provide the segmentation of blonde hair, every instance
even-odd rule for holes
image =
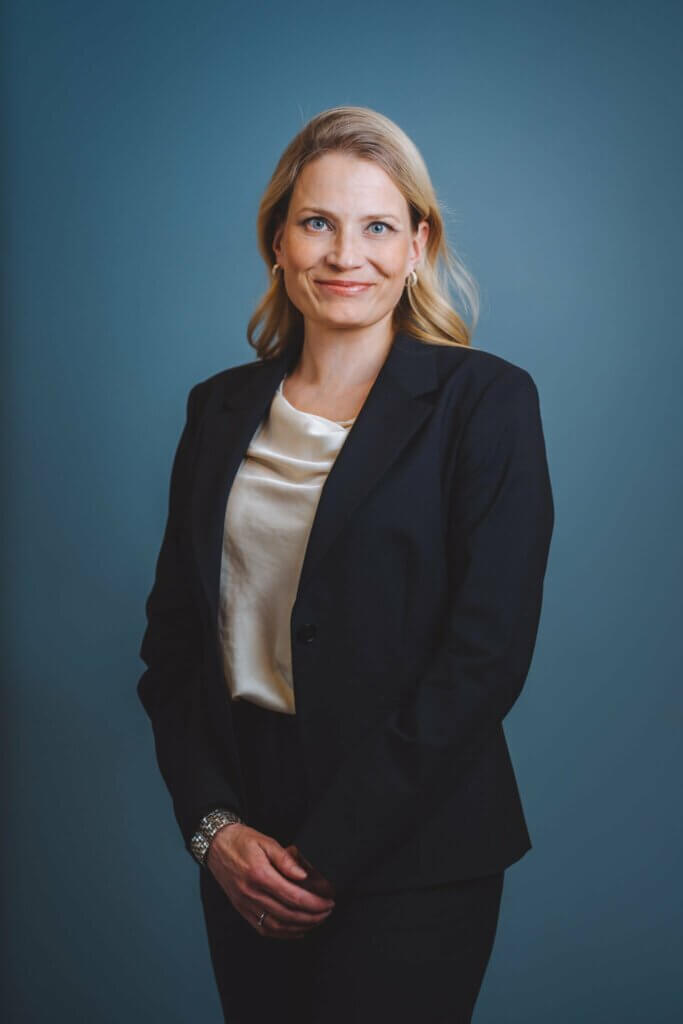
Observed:
[[[372,109],[355,106],[340,106],[325,110],[307,122],[283,152],[260,202],[257,223],[259,248],[270,273],[274,262],[272,244],[278,225],[286,220],[289,204],[298,175],[306,164],[327,152],[336,151],[375,161],[389,175],[408,202],[413,232],[423,218],[429,222],[429,234],[418,271],[418,284],[406,287],[394,310],[393,323],[395,331],[403,330],[424,341],[469,346],[479,315],[479,295],[475,280],[446,240],[443,219],[426,165],[416,145],[393,121]],[[287,296],[282,274],[278,273],[249,320],[247,334],[249,341],[262,359],[279,354],[303,336],[303,316]],[[448,285],[449,278],[472,319],[469,326],[451,304]],[[262,328],[257,339],[254,334],[260,323]]]

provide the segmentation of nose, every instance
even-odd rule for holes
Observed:
[[[356,240],[352,229],[339,228],[334,238],[327,257],[329,262],[338,267],[347,269],[358,266],[363,262],[357,250]]]

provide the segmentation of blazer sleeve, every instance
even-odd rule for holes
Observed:
[[[139,653],[147,667],[137,683],[138,696],[151,722],[158,766],[173,802],[173,809],[187,849],[191,853],[190,840],[203,814],[219,806],[236,810],[240,802],[226,770],[226,757],[222,756],[207,716],[202,684],[203,643],[201,613],[189,572],[189,507],[194,455],[198,440],[200,383],[191,389],[187,401],[186,421],[179,441],[172,466],[167,521],[157,561],[154,582],[146,602],[147,623]]]
[[[409,695],[347,755],[293,840],[310,862],[340,890],[407,838],[410,830],[446,797],[482,741],[501,723],[520,693],[531,662],[540,616],[543,584],[554,518],[553,504],[537,389],[528,371],[511,364],[486,385],[469,416],[458,443],[449,441],[448,518],[445,529],[449,571],[458,582],[450,598],[442,639]]]

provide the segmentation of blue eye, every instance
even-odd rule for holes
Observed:
[[[310,222],[317,221],[327,225],[328,221],[324,217],[316,216],[312,216],[305,219],[301,223],[307,226]],[[374,221],[370,226],[380,225],[391,231],[396,230],[392,226],[385,222],[379,221]],[[381,235],[386,233],[386,231],[380,232],[373,232],[370,233],[380,234]]]

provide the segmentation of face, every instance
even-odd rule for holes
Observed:
[[[392,180],[377,163],[348,154],[331,151],[307,164],[300,173],[293,191],[286,221],[276,232],[273,247],[289,298],[308,321],[323,326],[344,328],[369,326],[391,315],[404,290],[406,277],[419,261],[429,232],[429,223],[423,219],[413,233],[407,201]]]

